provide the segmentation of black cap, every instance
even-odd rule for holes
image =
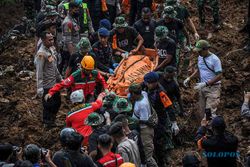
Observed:
[[[222,116],[219,116],[215,117],[212,121],[211,125],[213,126],[211,127],[218,128],[225,128],[226,126],[224,119]]]
[[[198,165],[200,162],[200,161],[196,155],[192,153],[189,153],[185,155],[182,160],[183,166],[184,167],[196,167],[197,166],[198,167]]]
[[[117,122],[112,125],[111,126],[109,130],[109,135],[114,135],[120,132],[121,132],[123,127],[122,128],[122,123],[121,122]]]

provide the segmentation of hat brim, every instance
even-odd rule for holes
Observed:
[[[88,118],[86,119],[84,123],[87,125],[92,126],[97,126],[101,125],[104,121],[104,117],[103,116],[99,114],[99,116],[98,114],[99,120],[96,122],[90,122]]]
[[[103,100],[103,105],[106,104],[110,104],[111,103],[113,107],[115,103],[116,104],[118,99],[120,98],[117,96],[116,96],[114,100],[110,101],[111,100]]]
[[[202,50],[202,48],[198,48],[196,46],[193,50],[194,52],[198,52]]]
[[[115,24],[114,22],[113,26],[116,28],[124,28],[128,26],[128,23],[120,24]]]
[[[116,103],[113,108],[114,111],[118,113],[127,113],[132,111],[132,104],[130,103],[128,103],[128,106],[126,108],[122,109],[117,108],[117,103]]]

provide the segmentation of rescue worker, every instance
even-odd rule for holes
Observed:
[[[146,0],[140,1],[142,0],[129,0],[130,4],[129,17],[129,25],[132,26],[137,20],[141,19],[141,14],[142,10],[144,7],[151,8],[153,0]]]
[[[96,101],[91,103],[85,103],[84,97],[83,90],[79,89],[81,90],[77,90],[71,93],[70,98],[71,101],[73,105],[73,107],[66,117],[66,126],[74,128],[77,132],[81,134],[84,138],[83,144],[86,146],[88,145],[88,141],[89,137],[92,132],[92,130],[90,126],[84,124],[84,122],[88,116],[88,115],[101,108],[102,104],[102,100],[105,95],[105,93],[100,93]]]
[[[110,32],[105,28],[100,28],[98,31],[98,35],[99,41],[94,44],[93,47],[93,51],[95,55],[95,60],[97,63],[97,69],[98,69],[102,72],[104,76],[108,77],[114,74],[113,62],[113,50],[110,42],[109,41]]]
[[[95,32],[94,31],[92,23],[92,19],[91,19],[88,7],[88,4],[82,0],[70,0],[73,1],[79,5],[79,18],[78,22],[79,20],[80,30],[80,36],[82,37],[86,37],[90,34]],[[64,14],[65,12],[66,14],[68,10],[69,12],[69,2],[65,2],[67,3],[63,3],[63,6],[65,10]]]
[[[176,18],[177,14],[177,13],[172,6],[167,6],[165,7],[162,15],[163,19],[161,19],[157,22],[157,26],[165,26],[168,28],[169,32],[169,37],[175,40],[176,44],[176,63],[177,67],[179,66],[180,56],[180,46],[183,45],[183,48],[186,50],[190,50],[186,47],[189,46],[190,46],[190,41],[188,33],[182,21]],[[183,41],[185,37],[186,41],[186,42]],[[184,37],[181,36],[183,35]],[[181,37],[182,39],[179,38]]]
[[[55,93],[53,97],[49,100],[48,101],[44,100],[45,95],[49,92],[50,88],[52,88],[56,83],[61,82],[62,78],[57,68],[57,60],[56,53],[57,55],[55,48],[53,47],[54,41],[52,33],[44,32],[41,35],[42,44],[38,51],[37,52],[35,59],[36,70],[37,82],[37,93],[38,97],[42,97],[43,109],[43,122],[45,127],[47,127],[56,126],[55,122],[56,116],[61,104],[61,100],[60,93]]]
[[[159,60],[158,65],[154,70],[155,71],[163,71],[166,66],[170,65],[176,67],[176,44],[174,40],[168,37],[168,28],[164,26],[158,26],[155,30],[155,47],[159,56]]]
[[[118,115],[113,109],[114,104],[116,103],[119,98],[115,93],[111,91],[112,92],[108,92],[104,98],[103,103],[103,105],[101,109],[102,112],[106,111],[110,114],[110,118],[112,122],[117,115]]]
[[[64,128],[60,133],[60,140],[62,147],[62,149],[54,154],[53,159],[52,159],[56,166],[61,167],[66,167],[70,166],[79,167],[91,167],[95,166],[95,165],[91,158],[88,157],[84,152],[80,152],[81,146],[83,139],[83,137],[73,129],[71,128]]]
[[[150,8],[143,8],[142,11],[142,18],[136,22],[135,23],[133,26],[139,33],[142,37],[144,40],[143,45],[147,48],[154,48],[154,33],[156,26],[156,21],[152,19],[152,14]]]
[[[105,119],[102,115],[95,112],[92,112],[85,121],[85,124],[91,126],[91,127],[93,131],[89,138],[89,143],[88,152],[90,157],[95,161],[96,161],[102,157],[100,150],[98,150],[98,140],[99,136],[107,133],[108,131],[109,126],[108,125],[104,125]]]
[[[197,85],[193,88],[199,92],[199,107],[200,112],[199,114],[202,119],[204,116],[205,109],[211,109],[212,115],[214,117],[216,116],[217,106],[219,105],[220,101],[221,88],[222,70],[221,62],[219,58],[213,53],[209,51],[210,45],[208,41],[204,40],[199,40],[196,44],[194,51],[198,53],[199,57],[198,58],[198,69],[196,69],[192,75],[186,79],[185,79],[183,84],[187,87],[187,85],[191,79],[199,75],[200,79],[200,82],[195,84]]]
[[[104,18],[108,19],[109,17],[108,9],[107,7],[106,0],[85,0],[86,4],[87,3],[91,19],[92,19],[92,23],[93,25],[94,31],[97,31],[99,27],[99,24],[100,20],[104,19]]]
[[[81,68],[81,61],[85,55],[89,55],[94,56],[94,54],[95,53],[91,52],[92,48],[90,43],[88,39],[89,38],[83,37],[81,39],[76,46],[77,50],[77,52],[76,52],[70,57],[68,66],[66,72],[66,77],[67,77],[71,76],[69,75]]]
[[[238,144],[238,138],[234,135],[226,130],[226,125],[224,120],[222,116],[216,116],[216,117],[212,119],[211,125],[212,129],[212,134],[210,135],[207,134],[208,130],[209,122],[204,119],[202,120],[201,125],[199,128],[196,136],[198,148],[199,150],[204,149],[203,156],[207,157],[207,161],[208,167],[216,167],[227,166],[234,167],[238,166],[236,161],[239,155],[239,152],[237,152]]]
[[[109,19],[112,25],[114,22],[117,15],[118,17],[121,13],[121,9],[120,0],[106,0],[108,10],[109,14]]]
[[[154,158],[153,159],[154,145],[153,141],[154,135],[154,129],[152,126],[148,125],[148,121],[153,112],[148,97],[147,93],[144,91],[142,91],[142,88],[140,84],[133,84],[129,86],[129,97],[130,101],[132,101],[134,107],[133,108],[133,118],[134,118],[139,121],[139,128],[140,138],[142,145],[142,149],[145,155],[145,158],[147,166],[152,167],[158,167],[158,166]]]
[[[104,88],[107,93],[107,85],[104,79],[100,73],[96,70],[94,70],[94,64],[95,64],[94,60],[91,56],[87,55],[81,60],[82,69],[79,69],[73,73],[67,78],[65,79],[60,83],[56,84],[50,89],[48,93],[45,97],[45,101],[46,101],[51,98],[54,94],[59,92],[62,88],[66,88],[71,87],[71,90],[74,91],[80,89],[82,89],[84,93],[84,100],[85,98],[87,103],[88,102],[94,101],[94,95],[96,88],[97,83],[101,83],[103,90]]]
[[[176,18],[177,14],[177,13],[172,6],[165,6],[162,15],[163,18],[161,19],[157,22],[157,26],[166,26],[168,28],[169,32],[169,36],[176,41],[177,44],[180,43],[179,36],[180,36],[180,32],[182,31],[187,40],[187,45],[191,44],[190,43],[188,33],[182,21]]]
[[[191,18],[191,16],[188,10],[185,6],[181,4],[176,0],[166,0],[164,5],[167,6],[172,6],[177,13],[176,18],[182,21],[185,25],[186,26],[187,24],[188,28],[186,29],[191,31],[191,32],[194,36],[195,40],[199,40],[199,38],[200,38],[195,26]],[[182,34],[181,34],[182,36],[184,35]]]
[[[129,27],[127,23],[126,22],[124,17],[117,17],[113,26],[114,26],[114,28],[111,33],[112,37],[112,47],[115,51],[115,55],[118,55],[124,57],[128,55],[129,54],[135,54],[141,49],[143,42],[144,41],[142,37],[133,27]],[[117,57],[115,61],[120,62],[120,57]],[[135,39],[137,41],[137,45],[135,47],[134,43]]]
[[[206,16],[205,10],[205,6],[208,2],[209,4],[209,5],[212,9],[213,21],[214,28],[215,30],[219,30],[221,27],[220,23],[219,8],[219,1],[217,0],[210,0],[207,2],[208,1],[202,0],[197,0],[196,2],[198,11],[200,26],[200,27],[203,31],[205,28],[205,14]]]
[[[179,131],[176,120],[173,108],[172,107],[172,102],[164,91],[164,89],[160,86],[158,82],[159,80],[159,75],[155,72],[148,72],[144,77],[144,89],[148,94],[148,98],[152,106],[155,110],[157,114],[158,118],[158,123],[154,129],[154,140],[155,154],[158,166],[161,167],[165,167],[168,163],[169,154],[170,150],[174,148],[172,141],[172,134],[177,135]]]
[[[62,65],[60,69],[61,74],[65,68],[66,69],[68,65],[68,62],[71,55],[75,52],[76,52],[76,46],[77,44],[80,40],[80,27],[78,22],[77,22],[79,15],[79,5],[76,3],[73,2],[69,3],[69,11],[67,15],[62,24],[62,34],[63,44],[62,61]]]
[[[160,78],[159,82],[163,87],[171,101],[173,102],[173,106],[176,112],[179,116],[183,116],[184,113],[183,102],[181,98],[180,89],[178,84],[175,80],[174,78],[176,75],[177,70],[175,67],[171,66],[167,66],[166,68],[165,66],[164,72]]]

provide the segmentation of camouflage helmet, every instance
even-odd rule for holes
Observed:
[[[82,37],[80,41],[78,42],[77,46],[76,46],[79,51],[82,52],[88,52],[92,49],[91,46],[89,39],[85,37]]]
[[[164,9],[163,14],[163,18],[167,18],[165,17],[172,18],[176,18],[177,13],[174,8],[173,6],[166,6]]]
[[[54,6],[58,5],[57,2],[58,4],[58,0],[44,0],[45,5],[53,5]]]
[[[121,17],[117,17],[115,20],[115,23],[112,25],[116,28],[124,28],[128,26],[128,24],[125,19],[126,18],[119,16]]]
[[[165,0],[164,5],[163,3],[164,7],[169,6],[173,6],[174,8],[177,4],[177,0]]]
[[[167,38],[167,36],[169,31],[167,27],[165,26],[158,26],[157,28],[156,26],[155,32],[155,36],[156,40]]]

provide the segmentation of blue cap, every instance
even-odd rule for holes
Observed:
[[[108,30],[105,28],[102,28],[98,29],[98,33],[101,37],[102,36],[108,37],[110,34],[109,30]]]
[[[211,124],[213,128],[214,127],[225,128],[226,126],[224,119],[222,116],[218,116],[213,119]]]
[[[147,73],[144,77],[144,82],[149,83],[153,83],[158,81],[159,79],[159,74],[155,72],[151,72]]]
[[[107,30],[111,30],[111,24],[109,20],[107,19],[104,19],[100,20],[99,24],[99,28],[106,28]]]

